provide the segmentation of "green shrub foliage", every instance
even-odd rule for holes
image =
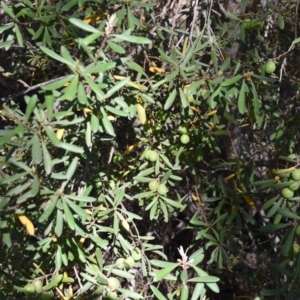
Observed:
[[[214,3],[199,1],[38,1],[1,1],[0,73],[0,236],[1,240],[0,299],[168,299],[232,299],[236,296],[247,296],[252,299],[284,296],[286,300],[299,297],[299,207],[299,135],[298,124],[299,108],[297,72],[295,68],[299,41],[292,14],[297,11],[294,2],[288,1],[283,4],[244,1],[237,7],[234,1]],[[272,70],[264,69],[272,61]]]

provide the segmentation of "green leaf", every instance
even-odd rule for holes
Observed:
[[[26,110],[25,113],[25,117],[24,121],[27,122],[29,119],[33,111],[36,106],[36,104],[38,100],[37,95],[35,95],[31,97],[26,98],[26,100],[29,98],[29,101],[25,101],[27,102]]]
[[[299,216],[296,214],[292,212],[285,209],[279,208],[277,209],[277,213],[278,213],[285,217],[295,220],[300,220],[300,216]]]
[[[63,277],[63,274],[58,274],[60,275],[55,275],[57,276],[53,277],[49,284],[44,287],[43,290],[46,291],[50,290],[57,286],[58,286],[61,281]]]
[[[44,162],[44,166],[46,174],[48,175],[50,174],[52,170],[52,166],[51,157],[46,146],[45,142],[43,140],[42,142],[42,146]]]
[[[85,105],[89,102],[88,101],[86,93],[84,86],[82,82],[79,82],[78,85],[77,94],[78,98],[78,102],[83,105]]]
[[[73,144],[66,143],[64,142],[60,142],[60,148],[62,148],[66,150],[71,152],[80,154],[84,153],[84,152],[83,148],[80,147]]]
[[[229,79],[222,82],[221,86],[226,87],[234,84],[240,80],[240,79],[244,77],[241,75],[237,75]]]
[[[45,209],[45,210],[41,216],[40,215],[39,222],[42,223],[48,219],[49,217],[53,212],[56,206],[56,205],[58,198],[53,196],[51,197],[50,198],[50,205],[48,205]]]
[[[57,249],[55,255],[55,266],[57,270],[60,270],[62,265],[62,260],[61,249],[60,245],[57,245]]]
[[[169,94],[168,98],[165,103],[164,108],[164,110],[168,110],[171,106],[172,107],[173,104],[176,97],[177,93],[176,89],[172,89],[174,90]]]
[[[218,293],[220,292],[220,290],[217,284],[215,283],[206,283],[206,284],[213,292]]]
[[[85,68],[84,72],[89,73],[98,73],[103,72],[103,73],[115,67],[116,65],[116,63],[111,61],[112,62],[102,63],[98,62],[96,65],[92,64],[89,66]]]
[[[74,63],[72,63],[60,56],[48,48],[44,47],[45,46],[40,46],[40,49],[46,54],[56,60],[62,63],[67,65],[73,69],[74,69]]]
[[[180,98],[181,100],[181,104],[183,108],[189,107],[189,103],[185,94],[181,88],[179,88]]]
[[[239,92],[238,103],[238,109],[241,114],[243,114],[247,112],[248,111],[246,107],[245,98],[245,94],[246,84],[244,79],[241,87],[241,88]]]
[[[98,97],[99,100],[102,101],[105,99],[104,93],[103,93],[101,89],[90,77],[90,75],[86,74],[82,74],[84,77],[86,81],[89,86],[95,93]]]
[[[282,252],[284,256],[287,256],[292,246],[294,239],[296,228],[297,227],[293,227],[290,231],[286,236],[286,239],[284,241]]]
[[[77,214],[78,214],[78,216],[84,219],[89,219],[90,217],[86,212],[85,210],[84,210],[79,206],[72,201],[70,200],[66,197],[64,198],[70,208]]]
[[[125,86],[130,80],[130,77],[128,77],[124,79],[120,81],[119,81],[116,83],[114,85],[110,90],[108,90],[105,96],[105,98],[109,98],[110,97],[115,93]]]
[[[276,231],[287,227],[292,225],[293,224],[284,223],[281,223],[277,224],[271,224],[264,226],[259,229],[260,232],[265,233],[272,233]]]
[[[74,79],[74,74],[70,74],[72,75],[64,76],[63,78],[53,82],[53,83],[48,84],[42,87],[43,90],[56,90],[64,86],[64,85],[72,80],[73,77]]]
[[[67,202],[67,198],[66,200],[63,196],[62,198],[63,206],[65,215],[65,219],[67,223],[72,230],[75,230],[75,221],[72,213],[69,208]]]
[[[104,127],[106,131],[109,135],[114,136],[115,134],[114,129],[112,124],[108,118],[106,113],[103,107],[100,108],[100,109],[102,116],[102,122]]]
[[[181,265],[178,263],[174,263],[169,266],[155,273],[154,276],[153,281],[155,282],[159,281],[163,279],[168,275],[176,268]]]
[[[1,5],[4,11],[13,19],[17,18],[16,17],[11,8],[3,1],[1,1]]]
[[[59,209],[57,209],[56,223],[54,231],[57,237],[60,237],[62,235],[63,229],[63,214],[61,210]]]
[[[34,197],[39,193],[40,187],[39,177],[38,177],[35,173],[34,178],[31,191],[31,196]]]
[[[15,29],[14,27],[17,39],[17,41],[20,47],[23,47],[24,46],[23,39],[22,35],[19,28],[17,24],[15,24]]]
[[[141,295],[137,293],[136,292],[121,288],[118,288],[117,291],[121,292],[122,295],[130,297],[132,299],[143,299],[145,298]]]
[[[97,200],[94,197],[84,196],[67,195],[66,195],[64,195],[70,199],[77,201],[84,202],[93,202]]]
[[[124,54],[126,51],[123,47],[111,41],[108,41],[107,43],[110,48],[115,52],[120,54]]]
[[[141,44],[149,44],[153,43],[147,38],[142,37],[134,36],[129,35],[128,31],[122,34],[118,35],[117,34],[113,34],[112,36],[118,39],[132,43]]]
[[[49,128],[45,126],[43,127],[46,132],[47,135],[50,140],[53,144],[54,146],[59,147],[61,146],[62,142],[57,138],[55,134],[52,130],[48,129]]]
[[[279,295],[283,292],[288,288],[288,285],[287,284],[282,287],[277,289],[264,289],[260,291],[260,294],[263,296],[270,296]]]
[[[189,282],[194,282],[205,283],[209,283],[218,282],[220,279],[218,277],[212,276],[202,276],[200,277],[196,277],[186,280]]]
[[[69,85],[65,88],[63,96],[64,99],[71,101],[75,99],[76,97],[78,86],[79,76],[77,73],[72,79]]]
[[[194,290],[191,300],[194,300],[203,299],[203,298],[206,293],[206,289],[204,288],[204,284],[202,283],[197,283],[194,289]]]
[[[204,257],[203,250],[204,249],[200,248],[189,257],[190,261],[192,258],[193,260],[192,264],[195,265],[199,264],[201,261],[202,263],[202,261]]]
[[[98,30],[92,26],[86,23],[79,19],[73,18],[69,18],[70,23],[71,23],[81,29],[88,32],[94,33],[98,33],[100,31]]]
[[[277,23],[279,27],[281,30],[284,29],[285,24],[283,16],[279,13],[277,13]]]
[[[36,165],[40,164],[43,160],[42,151],[38,135],[35,133],[32,139],[32,158],[34,162]]]
[[[135,278],[136,277],[132,274],[128,272],[122,270],[116,269],[112,269],[112,271],[111,272],[116,275],[126,279],[131,280]]]
[[[162,293],[161,295],[161,293],[155,286],[151,285],[150,286],[150,287],[153,293],[158,300],[166,300],[168,299],[164,297]]]

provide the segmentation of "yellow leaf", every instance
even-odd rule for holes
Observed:
[[[84,237],[80,237],[82,238],[80,239],[78,244],[80,248],[81,246],[82,248],[83,242],[84,244],[85,238]]]
[[[87,209],[86,208],[85,212],[90,215],[94,214],[91,212],[93,211],[91,211]]]
[[[55,286],[55,288],[57,292],[60,296],[62,300],[68,300],[68,298],[64,296],[64,295],[57,286],[56,288]]]
[[[165,73],[165,70],[157,67],[150,67],[149,70],[150,72],[155,73]]]
[[[233,213],[236,209],[234,205],[232,205],[231,208],[231,213]]]
[[[23,214],[18,214],[17,216],[19,220],[26,228],[28,234],[33,236],[35,233],[35,229],[33,223]]]
[[[131,81],[129,81],[128,84],[129,85],[141,91],[146,91],[149,89],[143,85],[139,84],[140,83],[135,83]]]
[[[108,115],[107,118],[111,121],[115,121],[116,119],[114,116],[110,115]]]
[[[69,285],[69,294],[72,299],[73,297],[73,292],[72,287],[73,286]]]
[[[138,117],[141,123],[141,124],[145,124],[146,120],[147,120],[145,108],[140,104],[138,102],[137,107]]]
[[[224,178],[224,181],[227,181],[231,179],[236,176],[236,173],[232,173],[234,174],[231,174]]]
[[[86,18],[82,21],[87,24],[96,22],[97,21],[100,19],[101,19],[107,15],[106,13],[101,13],[103,14],[95,15],[91,16],[91,15],[84,17]]]
[[[199,113],[199,111],[196,107],[192,106],[190,106],[191,109],[197,113]]]
[[[63,86],[68,87],[70,84],[70,82],[68,82],[63,85]]]
[[[83,108],[83,111],[88,114],[92,114],[92,110],[88,108]]]
[[[113,75],[113,77],[117,80],[122,80],[127,78],[128,77],[117,75]]]
[[[242,194],[242,196],[251,208],[254,208],[255,206],[255,205],[252,199],[247,195]]]
[[[143,85],[141,85],[141,84],[130,81],[129,80],[128,85],[129,85],[139,90],[143,91],[147,91],[149,89]],[[122,80],[128,78],[126,77],[117,75],[113,75],[113,77],[117,80]]]
[[[281,169],[273,170],[273,174],[279,175],[282,174],[292,171],[297,167],[295,166],[293,167],[292,167],[285,169]]]
[[[130,232],[130,227],[127,221],[125,220],[121,220],[121,223],[123,227],[126,231]]]
[[[192,193],[192,197],[193,201],[197,202],[200,201],[200,198],[196,196],[193,194]]]
[[[206,114],[205,116],[211,116],[217,113],[217,110],[213,110],[207,113]]]
[[[56,137],[60,140],[62,139],[65,129],[58,129],[56,133]]]
[[[130,146],[124,151],[123,155],[125,155],[129,153],[139,146],[142,142],[137,142],[139,143],[136,143]]]

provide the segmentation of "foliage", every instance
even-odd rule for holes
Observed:
[[[14,4],[0,3],[10,20],[0,26],[2,55],[9,57],[1,66],[4,70],[30,83],[7,97],[1,111],[0,235],[3,243],[1,247],[0,292],[7,299],[17,299],[21,295],[30,299],[62,298],[67,299],[142,299],[153,297],[160,299],[204,299],[220,292],[228,299],[239,293],[236,283],[248,253],[254,253],[258,262],[247,264],[253,270],[246,273],[243,279],[259,298],[283,294],[288,300],[299,296],[299,207],[299,179],[296,173],[300,163],[296,113],[299,109],[296,95],[279,97],[275,86],[283,91],[283,72],[287,61],[285,56],[274,56],[274,34],[280,38],[281,31],[293,21],[285,12],[294,7],[292,2],[282,7],[269,5],[256,14],[249,12],[237,15],[229,12],[225,19],[212,14],[211,7],[192,5],[186,19],[184,11],[170,18],[173,24],[163,24],[165,11],[159,11],[154,2],[99,1],[37,2],[24,0]],[[297,50],[298,39],[292,36],[288,48],[280,51],[288,55]],[[237,56],[230,53],[233,41],[239,43]],[[269,61],[278,63],[276,69],[266,72]],[[270,20],[277,22],[275,33],[269,31]],[[290,93],[298,86],[292,79],[288,84]],[[229,297],[224,290],[225,284],[232,289]],[[24,52],[13,50],[17,44]]]

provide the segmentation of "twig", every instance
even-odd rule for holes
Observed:
[[[29,92],[42,87],[55,82],[61,80],[71,75],[69,74],[70,75],[65,75],[42,83],[37,84],[28,88],[24,91],[11,95],[7,97],[4,97],[0,99],[1,101],[5,101],[8,98],[15,98],[19,96],[27,94]]]

